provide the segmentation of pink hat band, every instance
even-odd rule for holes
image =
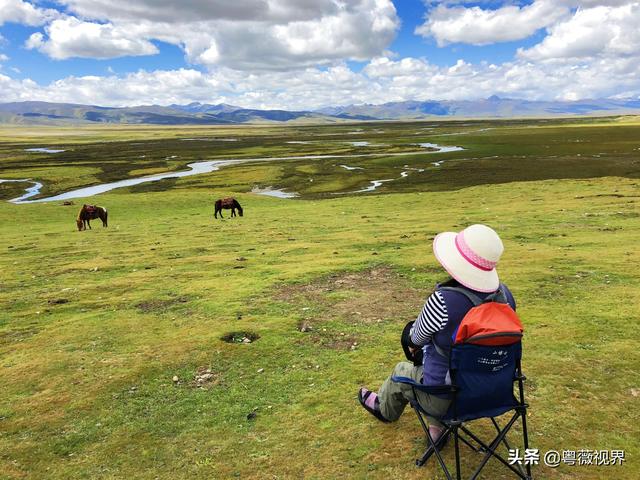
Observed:
[[[497,263],[486,259],[475,253],[466,242],[464,236],[464,232],[462,231],[455,236],[455,245],[458,251],[467,262],[484,271],[491,271],[496,267]]]

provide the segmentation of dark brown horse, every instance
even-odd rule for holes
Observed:
[[[215,203],[215,213],[214,215],[216,219],[219,213],[221,218],[225,218],[222,215],[222,209],[231,209],[231,217],[236,216],[235,210],[238,209],[239,216],[243,217],[243,210],[238,201],[235,198],[230,197],[222,199],[218,199]]]
[[[106,208],[94,205],[90,205],[84,204],[80,210],[77,219],[77,226],[79,231],[86,230],[87,224],[90,230],[91,229],[90,220],[98,218],[102,221],[104,227],[108,227],[107,218],[107,212]]]

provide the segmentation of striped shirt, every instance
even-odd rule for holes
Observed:
[[[441,293],[437,291],[429,296],[421,312],[415,322],[411,332],[411,339],[412,343],[418,346],[423,346],[430,343],[433,335],[444,328],[448,321],[448,317],[447,308],[443,297]]]

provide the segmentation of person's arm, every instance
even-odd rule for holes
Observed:
[[[421,312],[417,318],[413,326],[410,337],[412,345],[410,347],[415,348],[423,346],[430,342],[433,335],[444,328],[448,321],[447,308],[441,293],[437,291],[429,296]]]

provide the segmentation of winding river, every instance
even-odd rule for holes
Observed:
[[[85,187],[48,197],[33,200],[29,199],[38,195],[43,185],[30,179],[16,179],[6,180],[0,179],[0,183],[5,182],[15,182],[32,183],[31,187],[27,188],[22,196],[9,200],[10,203],[19,204],[40,203],[73,199],[93,196],[119,188],[128,187],[169,178],[180,178],[195,175],[210,173],[228,165],[251,162],[316,159],[373,157],[386,156],[402,156],[441,153],[464,150],[460,147],[454,147],[440,146],[436,144],[424,143],[419,146],[432,148],[436,150],[387,153],[379,153],[332,155],[320,155],[252,158],[219,160],[195,162],[188,164],[189,170],[173,172],[168,172],[152,175],[126,179],[108,183]],[[374,190],[379,186],[381,181],[375,180],[370,187],[350,193],[366,192]]]

